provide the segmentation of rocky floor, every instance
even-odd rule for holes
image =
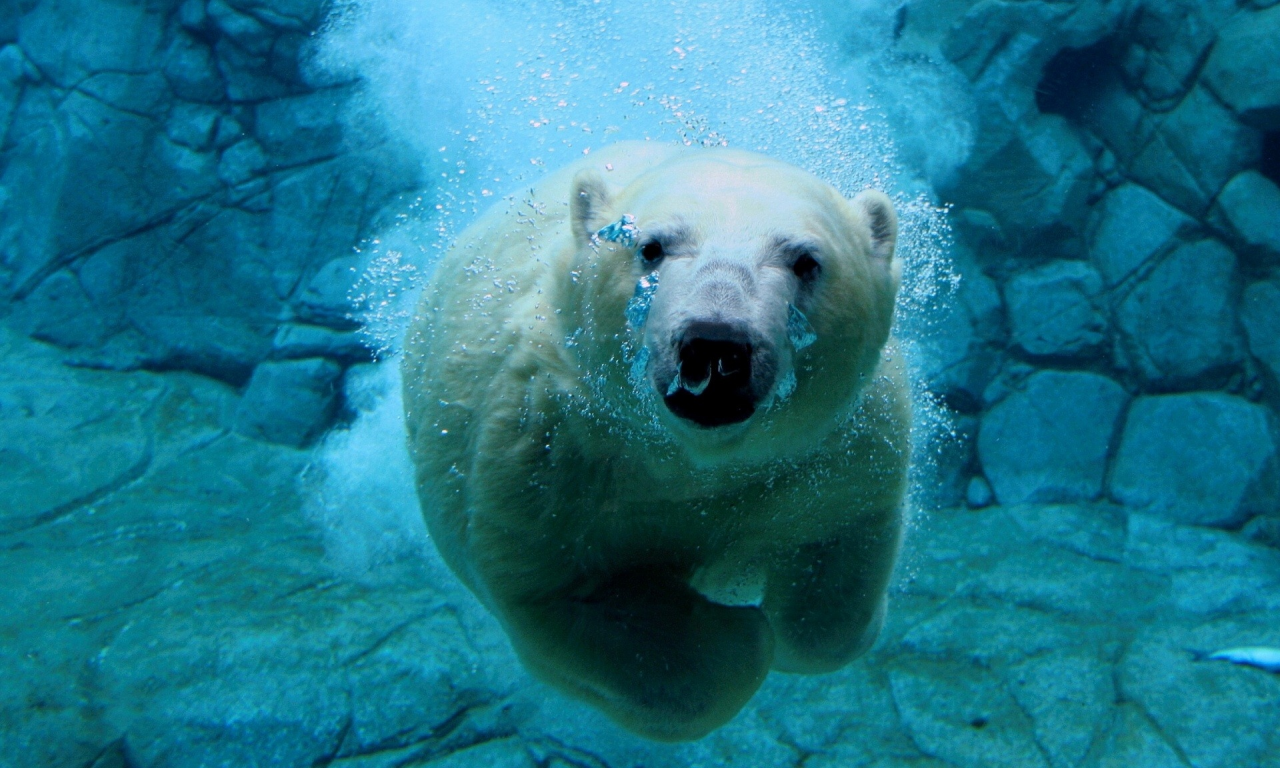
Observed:
[[[642,742],[525,676],[492,619],[430,557],[401,557],[355,577],[334,568],[324,549],[325,533],[304,514],[300,478],[313,455],[242,438],[229,430],[238,398],[233,390],[191,374],[118,373],[66,368],[48,348],[6,334],[0,341],[0,766],[473,766],[1029,766],[1194,766],[1207,768],[1280,765],[1280,675],[1195,658],[1196,654],[1241,645],[1280,645],[1280,553],[1227,532],[1174,525],[1109,506],[1029,506],[931,512],[920,517],[908,540],[887,627],[875,651],[838,674],[812,679],[775,674],[736,721],[699,743],[671,746]]]

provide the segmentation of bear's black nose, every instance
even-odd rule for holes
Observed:
[[[686,341],[679,350],[679,371],[684,386],[697,394],[703,385],[708,386],[713,379],[723,386],[741,386],[750,382],[750,346],[736,342],[695,338]]]
[[[743,332],[731,325],[720,323],[694,323],[687,329],[678,346],[678,375],[669,388],[664,400],[669,409],[677,415],[705,427],[714,427],[741,422],[751,416],[755,407],[755,398],[752,391],[752,347]]]

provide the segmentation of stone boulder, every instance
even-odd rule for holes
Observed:
[[[365,336],[360,331],[338,331],[322,326],[302,324],[283,324],[277,333],[273,343],[271,355],[273,359],[295,359],[317,357],[325,357],[347,364],[363,363],[371,361],[374,355]]]
[[[1023,387],[995,405],[982,420],[977,447],[983,470],[1001,504],[1090,500],[1101,496],[1109,451],[1120,415],[1130,398],[1122,387],[1104,376],[1081,372],[1040,371],[1027,379]]]
[[[449,753],[512,733],[520,710],[508,698],[525,679],[499,627],[438,562],[417,557],[381,560],[352,575],[326,554],[326,529],[307,516],[308,487],[298,481],[312,455],[226,432],[238,396],[232,386],[190,373],[111,372],[64,367],[57,350],[0,330],[0,584],[7,606],[0,623],[5,642],[0,658],[0,765],[39,768],[70,766],[161,768],[197,765],[384,765]],[[368,517],[367,507],[342,506],[345,519]]]
[[[275,443],[300,447],[317,437],[329,423],[335,411],[342,368],[336,363],[323,357],[279,362],[264,362],[257,367],[236,412],[234,429],[241,434]]]
[[[1107,322],[1104,310],[1102,278],[1088,263],[1077,261],[1055,261],[1016,276],[1005,284],[1004,292],[1013,342],[1026,353],[1037,356],[1058,357],[1088,357],[1107,342]]]
[[[185,101],[208,104],[217,104],[225,99],[227,87],[218,66],[212,47],[199,36],[183,31],[177,31],[170,40],[160,68],[175,96]],[[184,7],[199,6],[203,14],[203,4],[185,3]]]
[[[1111,191],[1093,207],[1086,230],[1089,254],[1108,287],[1116,287],[1135,279],[1160,256],[1168,253],[1185,237],[1200,228],[1195,220],[1168,204],[1150,190],[1135,184],[1125,184]]]
[[[1207,50],[1214,42],[1215,30],[1207,4],[1196,0],[1164,0],[1139,4],[1133,9],[1127,36],[1129,43],[1120,58],[1121,69],[1130,88],[1138,93],[1145,104],[1156,110],[1166,110],[1177,104],[1192,84]]]
[[[970,479],[965,492],[965,502],[971,509],[980,509],[991,505],[995,500],[994,492],[989,483],[982,475],[974,475]]]
[[[246,138],[235,143],[223,150],[219,158],[217,173],[219,179],[231,186],[241,185],[263,174],[269,164],[269,159],[260,144],[255,140]]]
[[[9,320],[13,327],[39,340],[53,343],[65,348],[91,347],[103,344],[113,333],[121,330],[116,323],[104,323],[94,309],[93,300],[82,285],[79,275],[69,270],[60,270],[45,279],[41,285],[23,304],[22,310]]]
[[[359,326],[353,316],[359,309],[350,296],[352,287],[360,276],[361,262],[359,257],[346,256],[332,260],[321,267],[311,279],[300,297],[297,310],[300,317],[306,321],[339,329],[353,329]]]
[[[10,44],[0,47],[0,135],[7,134],[11,119],[22,95],[22,90],[27,83],[39,81],[39,73],[17,45]]]
[[[349,137],[346,129],[354,83],[315,83],[298,68],[304,44],[321,23],[328,5],[320,0],[180,0],[142,4],[113,0],[23,0],[0,9],[18,39],[0,38],[0,135],[8,138],[0,155],[0,298],[15,304],[9,322],[64,348],[75,363],[118,370],[142,368],[191,370],[242,387],[257,366],[273,354],[272,340],[282,319],[350,329],[343,286],[311,285],[324,264],[345,256],[386,217],[399,193],[420,187],[419,165],[402,161],[400,146],[366,125]],[[309,339],[287,338],[282,357],[325,346],[313,333]],[[323,340],[344,360],[365,358],[346,337]]]
[[[940,429],[924,438],[918,446],[919,458],[915,471],[920,480],[914,483],[912,503],[927,509],[952,508],[964,503],[969,485],[974,478],[972,473],[976,455],[976,440],[980,419],[974,415],[949,413],[949,429]]]
[[[1002,346],[1004,333],[1001,298],[994,281],[981,272],[976,263],[967,258],[967,249],[958,246],[957,253],[962,266],[960,286],[953,306],[921,335],[919,350],[922,370],[931,390],[942,396],[954,410],[972,412],[981,408],[982,394],[999,365],[998,348]]]
[[[1221,191],[1211,211],[1211,220],[1224,231],[1242,257],[1252,263],[1264,267],[1280,265],[1280,188],[1256,170],[1249,170],[1235,176]]]
[[[1241,534],[1250,541],[1276,548],[1280,548],[1280,516],[1263,515],[1254,518],[1241,529]]]
[[[1280,7],[1273,6],[1264,10],[1242,12],[1220,32],[1218,42],[1204,68],[1203,79],[1207,86],[1244,121],[1262,130],[1271,131],[1280,130],[1280,62],[1277,58],[1277,42],[1280,38]]]
[[[1093,159],[1076,131],[1061,114],[1043,114],[1036,103],[1044,67],[1062,50],[1089,47],[1113,32],[1125,11],[1121,3],[1092,0],[1068,4],[1049,2],[1001,2],[985,0],[974,3],[910,3],[905,10],[906,45],[919,47],[918,33],[935,34],[946,28],[939,51],[971,81],[977,111],[973,149],[952,182],[938,189],[945,198],[959,205],[985,209],[996,215],[1005,231],[1025,248],[1043,256],[1079,257],[1078,235],[1093,178]],[[912,22],[913,15],[925,21],[920,27]]]
[[[1162,197],[1193,216],[1201,217],[1229,179],[1257,162],[1261,155],[1262,139],[1258,131],[1239,122],[1235,115],[1202,87],[1196,87],[1177,107],[1159,122],[1154,135],[1129,165],[1129,175],[1136,181],[1156,191]]]
[[[986,153],[976,154],[961,170],[957,177],[941,191],[959,204],[993,212],[1004,230],[1030,239],[1049,252],[1068,252],[1077,224],[1083,220],[1093,169],[1092,160],[1076,134],[1062,117],[1055,115],[1033,117],[1016,125],[998,147],[988,147]]]
[[[129,485],[147,471],[155,452],[150,436],[157,414],[152,404],[164,387],[158,380],[142,378],[118,379],[113,386],[101,386],[106,376],[96,371],[61,367],[56,351],[22,338],[14,339],[12,332],[0,327],[0,458],[0,534],[41,525]]]
[[[1271,281],[1260,281],[1251,285],[1245,290],[1240,307],[1240,318],[1246,334],[1250,351],[1276,382],[1280,382],[1280,286]]]
[[[255,108],[254,132],[258,140],[271,155],[273,162],[281,166],[301,165],[337,155],[342,148],[343,128],[341,119],[350,96],[350,89],[340,88],[320,90],[304,95],[264,102]]]
[[[1157,262],[1144,277],[1127,291],[1113,291],[1113,318],[1117,331],[1117,353],[1121,365],[1137,374],[1146,384],[1163,389],[1190,387],[1203,383],[1222,384],[1243,362],[1245,348],[1238,329],[1235,300],[1239,287],[1234,253],[1215,239],[1179,245],[1172,253]]]
[[[1138,398],[1130,409],[1109,481],[1109,492],[1117,501],[1179,523],[1197,525],[1230,527],[1240,525],[1253,516],[1274,510],[1280,499],[1280,477],[1273,420],[1267,408],[1223,393],[1201,392]]]
[[[165,26],[162,19],[166,11],[165,3],[94,2],[83,0],[44,0],[40,2],[13,4],[7,12],[27,11],[19,21],[18,40],[21,47],[46,77],[58,83],[72,85],[98,73],[108,72],[133,73],[146,71],[156,53],[163,49]]]
[[[1091,73],[1087,90],[1071,89],[1062,97],[1068,100],[1068,108],[1074,119],[1091,134],[1101,141],[1108,151],[1114,155],[1118,169],[1126,170],[1141,151],[1150,143],[1158,125],[1156,117],[1139,96],[1128,87],[1122,73],[1112,66],[1101,66]]]
[[[983,0],[971,4],[959,18],[950,23],[941,51],[982,90],[988,91],[993,98],[1003,100],[1010,107],[1008,114],[1017,120],[1035,110],[1035,90],[1044,66],[1060,51],[1067,48],[1084,48],[1097,42],[1116,29],[1126,8],[1121,4],[1104,0],[1086,0],[1068,5],[1040,0],[1012,3],[995,0]],[[968,3],[947,3],[950,7],[962,6]]]

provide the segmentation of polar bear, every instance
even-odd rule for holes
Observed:
[[[810,674],[836,670],[869,648],[879,631],[900,539],[908,459],[909,397],[889,335],[900,273],[894,254],[898,218],[887,196],[867,190],[851,201],[805,171],[754,153],[631,142],[609,146],[498,205],[464,232],[436,269],[410,326],[403,365],[406,417],[421,506],[435,544],[450,567],[499,619],[523,663],[539,678],[596,706],[618,723],[649,739],[694,740],[725,723],[745,705],[771,669]]]

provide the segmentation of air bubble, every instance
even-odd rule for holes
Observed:
[[[625,309],[625,315],[628,325],[633,329],[638,331],[642,329],[646,323],[653,297],[658,288],[659,275],[656,271],[641,278],[637,282],[634,292]]]
[[[789,310],[787,326],[787,336],[794,348],[799,351],[811,345],[817,341],[817,334],[806,316],[794,305],[789,305]]]
[[[775,397],[778,402],[783,402],[793,394],[797,386],[797,378],[794,370],[788,370],[779,381],[775,390]]]
[[[631,214],[623,214],[620,220],[600,229],[595,235],[600,239],[618,243],[626,247],[634,247],[640,232],[638,227],[635,223],[635,217]]]
[[[648,363],[650,358],[650,354],[647,347],[641,347],[632,362],[629,374],[629,378],[634,387],[639,390],[643,390],[646,382]]]
[[[318,40],[317,67],[367,84],[345,118],[357,129],[369,122],[423,158],[422,181],[446,170],[446,179],[412,202],[392,241],[361,243],[371,267],[359,288],[360,318],[380,359],[396,352],[419,286],[460,231],[476,218],[478,204],[502,199],[542,177],[548,166],[559,166],[588,146],[596,158],[605,144],[582,141],[570,150],[550,124],[592,125],[594,134],[573,132],[580,139],[649,140],[699,146],[727,145],[770,155],[813,172],[848,198],[871,186],[892,197],[901,222],[897,251],[904,271],[893,330],[913,379],[913,500],[926,487],[932,452],[949,428],[945,409],[921,382],[945,315],[956,289],[945,208],[933,201],[929,183],[947,178],[969,155],[974,129],[966,82],[953,89],[928,64],[892,57],[892,15],[883,3],[866,4],[857,16],[877,23],[828,26],[824,11],[809,4],[775,4],[748,0],[726,16],[719,4],[687,4],[674,16],[668,4],[542,1],[524,5],[521,24],[470,0],[452,4],[350,0]],[[620,401],[609,385],[619,374],[647,372],[646,352],[638,346],[624,346],[621,355],[583,374],[592,419],[610,413],[657,442],[670,437],[653,416],[661,406],[651,385]],[[647,321],[651,295],[640,287],[625,309],[631,345]],[[818,335],[801,312],[788,310],[787,337],[797,352],[813,344]],[[636,243],[640,232],[624,216],[596,235],[624,247]],[[498,283],[475,317],[497,315],[514,296]],[[576,265],[568,280],[578,285],[602,277],[599,259]],[[534,227],[550,215],[521,206],[519,192],[509,200]],[[476,263],[476,277],[508,277],[489,260]],[[685,54],[678,74],[669,70],[674,44]],[[832,43],[831,31],[856,42],[840,51]],[[602,163],[601,169],[613,183],[621,170]],[[790,385],[780,378],[772,397],[781,398]],[[689,43],[690,29],[704,31],[696,46]],[[556,199],[546,205],[566,208],[569,201]],[[489,355],[504,353],[489,341]]]

